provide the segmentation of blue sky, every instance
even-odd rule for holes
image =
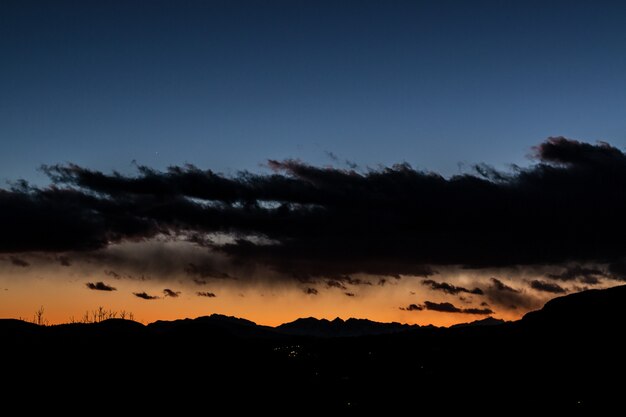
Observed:
[[[327,152],[368,167],[405,161],[417,167],[450,175],[459,171],[458,163],[527,164],[530,148],[549,136],[561,135],[589,141],[605,140],[622,149],[626,146],[626,8],[621,2],[586,2],[396,1],[4,1],[0,5],[0,182],[22,178],[37,182],[44,181],[38,165],[69,161],[97,169],[132,172],[132,160],[160,169],[172,164],[191,163],[218,171],[259,170],[266,159],[298,158],[314,164],[334,163]]]

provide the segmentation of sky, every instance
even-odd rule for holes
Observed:
[[[51,322],[62,322],[98,307],[131,311],[142,321],[198,316],[216,312],[243,317],[265,324],[279,324],[302,316],[367,318],[384,321],[445,325],[492,315],[513,320],[553,297],[585,288],[616,285],[622,281],[626,254],[618,238],[626,137],[626,27],[626,7],[618,2],[374,1],[6,1],[0,5],[0,216],[4,234],[0,239],[0,317],[29,317],[43,304]]]

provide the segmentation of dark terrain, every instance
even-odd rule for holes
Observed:
[[[603,290],[592,290],[555,299],[516,322],[501,323],[493,319],[445,329],[373,322],[366,320],[328,320],[302,319],[274,328],[257,325],[250,321],[219,315],[145,325],[117,318],[94,324],[72,324],[43,327],[17,320],[0,320],[3,389],[5,402],[19,399],[24,412],[43,406],[50,410],[80,411],[85,400],[92,411],[162,412],[215,414],[225,406],[232,411],[269,411],[294,414],[341,411],[348,414],[400,412],[422,414],[428,411],[472,411],[506,415],[510,413],[536,414],[543,410],[590,415],[609,408],[622,409],[626,364],[624,345],[626,285]]]

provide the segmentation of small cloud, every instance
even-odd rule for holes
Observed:
[[[344,292],[345,295],[349,297],[354,297],[355,295],[354,293],[348,292]]]
[[[466,309],[462,309],[462,312],[466,314],[487,315],[493,314],[495,312],[488,308],[468,308]]]
[[[518,289],[513,288],[496,278],[491,277],[491,286],[485,289],[485,293],[490,303],[509,309],[513,309],[514,310],[520,307],[527,309],[538,307],[541,303],[537,298]]]
[[[196,295],[203,297],[213,298],[217,296],[215,294],[211,292],[200,291],[195,293],[198,294]]]
[[[328,151],[328,150],[324,152],[328,158],[335,162],[339,161],[339,157],[334,153],[332,151]]]
[[[469,289],[459,286],[455,286],[445,282],[437,282],[433,280],[428,279],[423,281],[422,280],[422,284],[428,286],[432,289],[437,291],[441,291],[449,294],[454,295],[461,293],[466,293],[478,295],[482,295],[483,291],[479,288]]]
[[[359,286],[360,285],[367,285],[371,286],[373,284],[367,280],[363,280],[359,278],[353,278],[349,275],[345,274],[333,274],[335,275],[329,276],[330,280],[326,281],[329,286],[333,286],[339,288],[338,283],[343,285],[344,289],[346,284],[351,285]]]
[[[437,302],[424,301],[424,307],[428,310],[449,313],[454,313],[475,314],[484,315],[493,314],[492,310],[488,308],[459,308],[448,302],[436,303]]]
[[[180,291],[175,291],[167,288],[163,290],[163,292],[165,297],[170,297],[175,298],[179,297],[181,293]]]
[[[423,306],[422,306],[415,304],[411,304],[406,307],[400,307],[400,310],[409,311],[419,311],[423,310]]]
[[[371,286],[372,284],[371,282],[357,278],[353,278],[349,277],[348,278],[346,281],[348,284],[353,285],[366,285]]]
[[[559,285],[555,283],[548,282],[539,280],[533,280],[530,284],[532,288],[538,291],[551,293],[556,294],[562,294],[567,292],[567,290]]]
[[[429,301],[425,301],[424,305],[427,310],[442,312],[455,313],[460,313],[461,309],[448,302],[437,303]]]
[[[590,285],[596,285],[600,283],[600,281],[597,277],[593,276],[584,276],[579,278],[580,282]]]
[[[338,288],[344,290],[346,290],[347,289],[345,285],[342,283],[336,280],[327,280],[326,283],[327,287],[330,288]]]
[[[114,291],[118,290],[116,288],[106,284],[100,281],[95,283],[89,282],[85,284],[88,289],[102,291]]]
[[[358,168],[358,164],[354,162],[347,159],[344,162],[349,168],[354,170]]]
[[[318,295],[318,290],[310,287],[303,290],[305,294],[310,295]]]
[[[31,265],[26,261],[16,256],[10,256],[9,258],[12,264],[19,267],[27,267]]]
[[[505,284],[501,281],[498,279],[492,276],[491,280],[493,285],[492,286],[495,290],[505,292],[520,293],[520,290],[515,289]]]
[[[145,292],[133,292],[133,296],[134,295],[139,298],[141,298],[146,300],[150,300],[159,299],[159,297],[150,295]]]

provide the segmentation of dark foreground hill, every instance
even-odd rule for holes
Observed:
[[[85,412],[84,403],[100,413],[171,412],[179,414],[257,412],[300,414],[319,412],[351,414],[408,412],[418,414],[455,411],[505,415],[510,413],[541,414],[548,411],[578,415],[597,415],[605,410],[621,406],[626,366],[623,336],[626,325],[626,285],[605,290],[589,291],[552,300],[541,310],[526,315],[521,321],[499,324],[491,320],[448,329],[376,323],[365,320],[329,321],[305,319],[274,328],[258,325],[249,321],[219,315],[145,325],[125,320],[109,320],[95,324],[77,324],[43,327],[16,320],[0,320],[0,338],[5,404],[18,401],[24,414],[37,409]]]

